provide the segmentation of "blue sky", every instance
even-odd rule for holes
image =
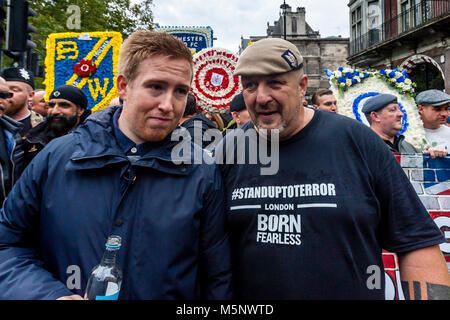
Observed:
[[[282,0],[161,0],[153,0],[153,5],[154,20],[162,26],[211,26],[215,36],[214,47],[222,47],[234,52],[238,51],[241,35],[245,38],[252,36],[261,36],[266,34],[267,22],[271,25],[278,19]],[[287,0],[286,3],[290,5],[293,11],[298,7],[306,7],[306,21],[315,31],[319,31],[322,37],[341,35],[343,37],[349,37],[348,0]]]

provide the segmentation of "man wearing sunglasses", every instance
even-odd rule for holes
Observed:
[[[43,121],[43,117],[29,108],[29,101],[34,97],[34,77],[32,72],[22,67],[11,67],[3,70],[2,76],[6,80],[9,90],[14,93],[13,97],[9,99],[10,104],[5,111],[5,114],[13,119],[22,123],[23,125],[21,132],[23,137],[34,126]]]
[[[13,92],[8,91],[8,90],[7,86],[4,91],[0,91],[0,98],[2,101],[2,103],[0,109],[0,113],[2,116],[7,108],[7,106],[11,104],[9,100],[10,99],[14,96]],[[6,83],[2,77],[2,83]]]
[[[0,77],[0,207],[15,182],[18,179],[24,168],[23,155],[23,144],[20,132],[22,125],[4,114],[5,110],[10,106],[10,100],[13,96],[13,93],[9,91],[6,81]]]

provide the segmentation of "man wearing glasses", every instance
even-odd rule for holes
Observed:
[[[22,125],[18,122],[5,115],[4,112],[9,106],[10,102],[9,101],[13,96],[13,92],[10,92],[5,80],[0,77],[0,184],[0,207],[15,182],[19,177],[24,168],[23,161],[22,141],[20,132]]]

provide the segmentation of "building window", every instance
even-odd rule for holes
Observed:
[[[431,1],[425,0],[402,0],[401,5],[401,30],[404,32],[416,27],[425,22],[431,18],[432,8]]]
[[[413,22],[415,26],[416,26],[420,25],[422,21],[421,16],[421,12],[420,14],[421,8],[421,0],[413,0],[413,12],[412,10],[413,18]]]
[[[297,19],[294,15],[291,19],[291,23],[292,31],[293,34],[297,34]]]
[[[431,1],[421,1],[422,21],[425,22],[430,19],[431,19],[431,15],[432,11]]]
[[[379,1],[370,1],[368,4],[368,17],[367,21],[368,25],[369,46],[377,43],[380,42],[380,34],[381,30],[380,21],[381,18]]]
[[[362,41],[361,34],[361,6],[360,6],[356,8],[356,9],[352,11],[351,16],[352,31],[353,47],[352,49],[355,50],[352,52],[358,52],[363,49],[361,45],[361,39]]]
[[[404,32],[410,29],[410,4],[409,0],[408,0],[401,2],[401,20],[402,26],[401,30]]]

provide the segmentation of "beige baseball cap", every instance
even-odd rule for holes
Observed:
[[[255,42],[246,48],[239,57],[235,69],[234,74],[243,76],[258,75],[267,75],[278,74],[301,69],[303,66],[303,59],[297,47],[290,42],[280,38],[266,38]]]

